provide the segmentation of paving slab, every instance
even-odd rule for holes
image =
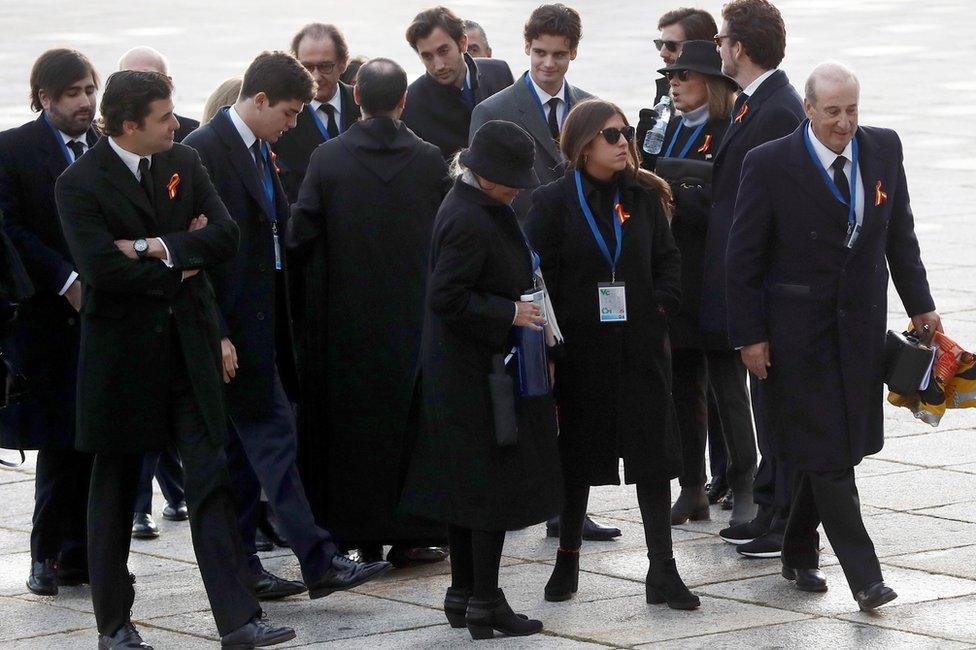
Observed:
[[[400,650],[407,647],[435,650],[449,650],[457,648],[484,648],[484,641],[473,641],[465,629],[452,629],[445,624],[436,626],[367,636],[355,639],[344,639],[340,641],[321,643],[314,643],[315,647],[355,650]],[[490,644],[492,649],[521,650],[527,648],[540,648],[560,650],[594,650],[611,646],[556,636],[546,629],[542,634],[529,637],[502,637],[498,635]]]
[[[58,634],[54,634],[5,643],[0,643],[0,647],[4,650],[63,650],[67,648],[88,648],[97,647],[97,633],[92,622],[91,629]],[[213,650],[215,646],[213,641],[167,630],[156,629],[142,624],[139,628],[145,642],[160,650],[176,649],[183,650]]]
[[[884,607],[871,614],[861,612],[841,615],[840,618],[858,623],[863,623],[972,644],[976,644],[976,618],[973,614],[976,609],[976,596],[966,596],[958,598],[942,600],[914,605]]]
[[[890,565],[914,568],[934,573],[938,573],[976,580],[976,545],[929,551],[886,558],[883,563]]]
[[[882,558],[899,555],[963,546],[976,543],[976,524],[935,518],[917,514],[892,512],[865,519],[865,525],[874,543],[878,556]]]
[[[942,469],[922,469],[917,471],[879,476],[869,476],[857,481],[858,492],[862,503],[888,509],[904,510],[928,508],[973,500],[976,490],[976,476]]]
[[[9,641],[14,641],[63,632],[82,630],[91,630],[94,626],[94,620],[92,615],[46,604],[29,602],[15,597],[0,596],[0,609],[2,620],[0,627],[3,631],[3,638]]]
[[[916,514],[968,522],[972,523],[976,523],[976,501],[960,503],[934,508],[911,511]]]
[[[976,462],[976,445],[960,445],[960,436],[973,436],[973,431],[948,431],[934,430],[928,434],[887,441],[883,449],[873,457],[877,459],[907,462],[928,467],[943,467],[949,465],[958,465]]]

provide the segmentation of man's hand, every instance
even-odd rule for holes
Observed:
[[[912,322],[916,332],[920,335],[921,341],[927,344],[930,343],[935,333],[944,331],[942,326],[940,317],[936,311],[926,312],[912,317]]]
[[[191,220],[188,228],[188,232],[194,232],[202,229],[206,226],[208,222],[207,217],[203,214],[201,214]]]
[[[743,363],[749,371],[763,381],[768,377],[767,368],[771,366],[769,348],[769,342],[762,342],[742,347],[740,352]]]
[[[225,383],[229,383],[235,377],[238,366],[238,360],[235,346],[227,337],[221,339],[221,350],[223,369],[223,378]]]
[[[539,308],[532,302],[520,301],[516,303],[517,309],[517,313],[514,322],[514,326],[526,327],[532,330],[541,331],[546,321],[541,315]]]
[[[82,304],[82,288],[80,280],[75,279],[63,295],[65,298],[76,312],[80,311]]]
[[[121,239],[114,242],[117,248],[130,259],[138,260],[139,258],[133,247],[134,240],[129,240]]]

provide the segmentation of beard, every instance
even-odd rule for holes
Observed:
[[[60,110],[56,105],[52,104],[50,108],[46,110],[48,116],[57,129],[70,136],[77,137],[83,134],[89,129],[94,118],[94,114],[93,109],[79,109],[69,113]]]

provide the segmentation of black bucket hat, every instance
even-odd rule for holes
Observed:
[[[739,89],[737,82],[722,72],[721,65],[721,58],[713,41],[693,40],[683,44],[681,53],[675,63],[658,70],[659,73],[688,70],[711,76],[722,78],[731,84],[735,89]]]
[[[501,120],[491,120],[482,125],[474,135],[470,147],[460,154],[458,161],[474,173],[492,182],[513,188],[523,189],[539,185],[539,179],[534,170],[535,146],[532,137],[522,128],[514,123]]]

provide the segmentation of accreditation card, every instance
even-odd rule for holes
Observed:
[[[625,289],[625,284],[622,282],[611,282],[607,283],[598,283],[598,294],[600,322],[627,322],[627,311]]]

